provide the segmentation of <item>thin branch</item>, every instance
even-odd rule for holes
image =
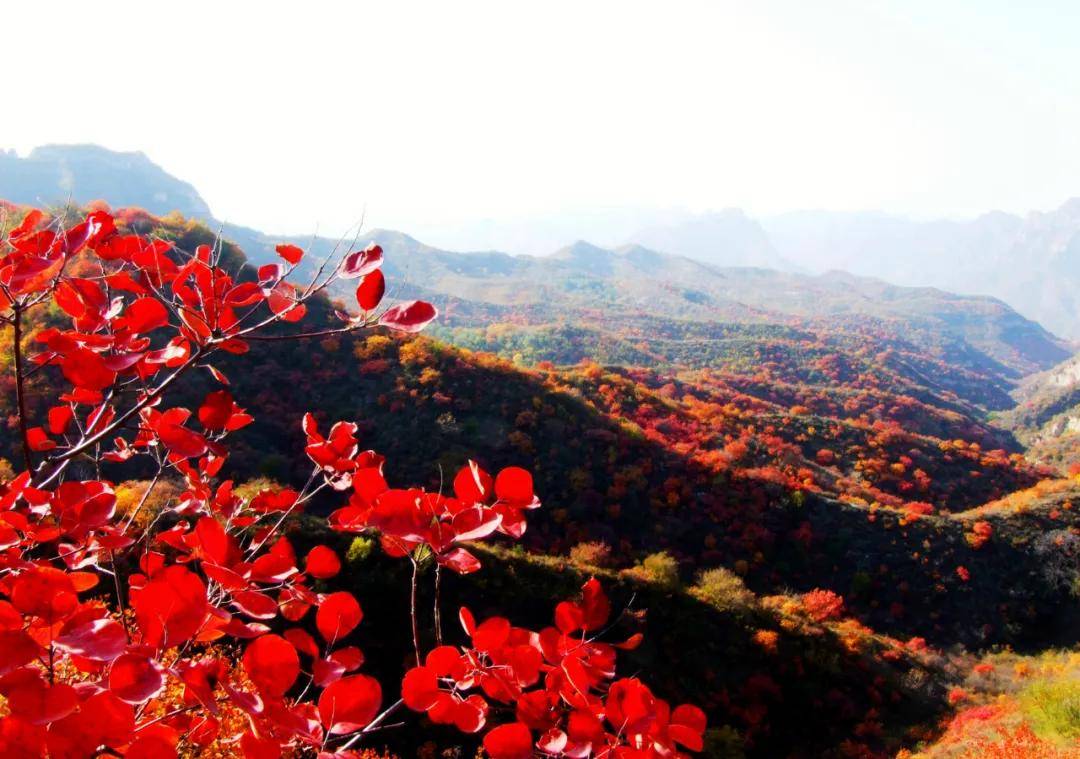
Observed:
[[[181,376],[204,356],[204,349],[200,347],[190,355],[188,359],[181,365],[159,385],[148,393],[138,402],[125,412],[121,414],[100,430],[58,456],[52,458],[47,461],[56,465],[54,469],[41,484],[46,484],[55,478],[63,469],[71,459],[98,443],[129,420],[143,409],[149,406],[170,386]]]
[[[347,742],[340,747],[339,751],[344,751],[350,748],[365,735],[373,731],[389,716],[398,710],[403,704],[403,700],[399,699],[380,714],[373,719],[366,727],[355,735]]]
[[[32,471],[33,463],[28,434],[28,413],[26,405],[25,376],[22,348],[22,308],[18,305],[13,305],[13,319],[12,324],[14,329],[13,342],[13,350],[16,380],[16,393],[20,433],[22,444],[24,465],[27,471]]]
[[[411,588],[410,591],[410,614],[416,666],[421,666],[419,635],[419,628],[417,610],[417,593],[419,562],[414,558],[410,556],[412,563]]]

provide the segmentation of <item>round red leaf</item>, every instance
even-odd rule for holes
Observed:
[[[109,677],[109,688],[115,696],[131,704],[141,704],[159,693],[164,685],[163,669],[159,663],[148,657],[135,654],[124,654],[113,662]]]
[[[279,244],[275,249],[279,256],[290,264],[294,265],[298,264],[305,252],[297,246],[289,244]]]
[[[24,613],[54,621],[64,618],[74,610],[78,603],[73,582],[67,573],[52,567],[36,567],[20,574],[14,581],[11,593],[11,601],[14,606]]]
[[[322,693],[318,701],[318,710],[323,724],[330,733],[337,734],[354,732],[368,725],[378,713],[382,699],[381,687],[376,679],[364,675],[353,675],[331,683]]]
[[[244,666],[250,678],[262,692],[279,698],[292,686],[299,674],[299,660],[295,647],[284,638],[277,635],[269,634],[258,638],[248,646],[243,657]]]
[[[434,704],[440,693],[438,680],[435,673],[427,667],[421,666],[409,670],[404,676],[402,684],[402,698],[406,706],[413,710],[422,712],[427,710]]]
[[[351,593],[343,591],[327,595],[319,606],[316,615],[316,626],[323,638],[330,642],[339,640],[348,634],[359,624],[363,617],[362,609]]]
[[[321,579],[329,578],[338,574],[341,568],[341,563],[336,553],[327,546],[320,545],[315,547],[307,554],[305,566],[307,573],[312,576]]]
[[[515,722],[496,727],[484,736],[483,744],[484,748],[492,759],[530,759],[533,755],[533,742],[531,733],[528,727],[521,723]]]
[[[437,317],[438,313],[437,309],[429,303],[421,301],[412,301],[393,306],[385,312],[379,320],[379,324],[397,331],[412,333],[418,332]]]
[[[100,618],[87,621],[63,632],[55,641],[57,647],[70,653],[97,661],[112,661],[125,652],[129,640],[122,626],[115,621],[107,618]]]
[[[495,483],[495,491],[498,499],[517,506],[527,506],[534,500],[533,481],[531,474],[526,470],[519,467],[507,467],[498,473]]]
[[[384,296],[386,287],[385,278],[381,270],[377,269],[364,276],[356,291],[356,296],[359,307],[365,311],[370,311],[376,308]]]

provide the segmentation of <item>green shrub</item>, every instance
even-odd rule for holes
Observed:
[[[631,574],[667,588],[674,588],[679,586],[679,575],[678,564],[674,557],[665,552],[658,552],[644,558]]]
[[[346,560],[348,564],[352,565],[361,563],[365,561],[374,553],[375,541],[369,538],[360,536],[353,539],[348,548],[346,554]]]
[[[598,542],[585,542],[579,543],[570,549],[569,558],[574,564],[596,567],[609,567],[612,563],[612,554],[610,546],[605,543],[597,541]]]
[[[715,568],[701,572],[696,585],[690,590],[694,596],[716,608],[723,611],[735,611],[747,608],[755,604],[755,596],[745,585],[741,578],[734,573],[724,568]]]
[[[1019,699],[1021,706],[1033,729],[1043,739],[1062,744],[1073,744],[1080,739],[1080,680],[1071,679],[1053,679],[1034,683],[1021,692]]]

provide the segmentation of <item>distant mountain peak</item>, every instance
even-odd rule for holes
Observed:
[[[745,266],[783,270],[794,268],[776,250],[762,226],[739,209],[729,208],[696,215],[676,223],[644,229],[633,235],[630,241],[656,251],[685,257],[718,267],[738,267]]]
[[[141,152],[117,152],[94,144],[49,144],[34,148],[24,159],[13,152],[0,152],[0,198],[19,203],[37,205],[54,205],[71,201],[82,203],[104,198],[114,207],[137,206],[160,216],[176,210],[187,216],[207,220],[213,217],[209,206],[192,185],[172,176]]]
[[[76,143],[72,144],[50,143],[33,148],[27,156],[27,160],[86,159],[96,159],[106,161],[116,161],[124,159],[143,163],[161,169],[153,163],[143,151],[116,151],[91,143]]]
[[[590,257],[607,258],[613,256],[613,251],[601,247],[583,240],[579,240],[558,250],[551,257],[560,258],[575,258]]]

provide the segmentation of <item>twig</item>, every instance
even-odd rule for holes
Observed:
[[[18,305],[12,305],[13,317],[12,323],[14,331],[13,340],[13,350],[16,379],[16,392],[20,432],[23,452],[24,466],[27,471],[32,471],[33,465],[28,435],[28,415],[25,396],[23,359],[21,342],[22,338],[22,308]]]

